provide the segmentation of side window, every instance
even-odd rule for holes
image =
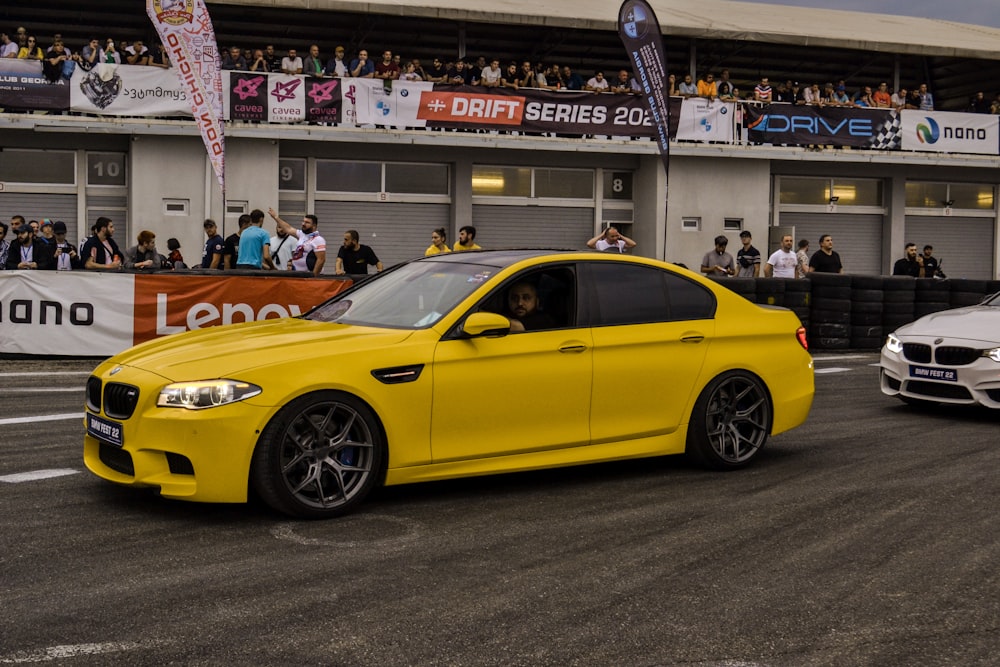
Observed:
[[[477,309],[501,314],[521,324],[525,331],[535,331],[567,328],[575,325],[576,280],[572,269],[564,266],[526,272],[508,281],[488,296]],[[521,328],[514,326],[511,333],[519,332]]]
[[[612,262],[594,262],[589,264],[589,272],[596,298],[591,300],[592,309],[591,326],[601,326],[648,323],[711,318],[714,313],[715,302],[710,292],[702,287],[681,277],[653,267]]]

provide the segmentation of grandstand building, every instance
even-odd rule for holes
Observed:
[[[226,193],[223,199],[194,121],[137,112],[131,115],[52,114],[8,103],[0,120],[0,215],[65,220],[72,239],[85,237],[97,216],[111,216],[130,245],[141,228],[179,239],[190,264],[203,247],[202,219],[216,218],[224,236],[236,231],[239,214],[274,206],[287,221],[314,212],[329,243],[335,246],[346,229],[357,229],[386,265],[421,255],[434,228],[445,227],[453,239],[462,225],[475,224],[482,247],[541,246],[580,248],[605,225],[614,224],[638,243],[636,253],[696,267],[716,235],[726,234],[734,251],[740,230],[751,230],[758,248],[772,250],[783,233],[810,240],[815,251],[820,234],[832,234],[848,273],[887,274],[907,242],[933,245],[949,277],[998,278],[1000,249],[997,188],[1000,184],[1000,140],[993,151],[941,150],[908,129],[905,116],[894,129],[903,144],[842,145],[836,141],[811,143],[752,134],[753,108],[733,105],[732,137],[719,140],[678,139],[672,143],[668,178],[654,141],[646,136],[512,130],[508,127],[442,128],[401,124],[228,121],[226,128]],[[944,21],[712,0],[652,1],[661,22],[670,73],[698,77],[725,69],[745,94],[762,78],[824,84],[844,80],[850,90],[886,81],[893,90],[925,83],[935,96],[935,112],[923,115],[949,132],[950,113],[964,113],[976,91],[992,100],[1000,90],[1000,30]],[[456,1],[244,0],[209,3],[220,47],[296,49],[303,55],[316,43],[325,61],[342,44],[350,57],[362,47],[376,57],[388,48],[408,59],[497,57],[501,60],[565,65],[587,78],[600,69],[610,76],[628,64],[616,31],[617,7],[595,0],[541,4],[498,0],[479,10]],[[57,32],[75,52],[92,37],[156,42],[153,27],[134,1],[113,0],[70,10],[59,0],[12,1],[0,6],[0,30],[26,25],[45,47]],[[0,62],[0,86],[13,83]],[[986,125],[972,129],[993,142]]]

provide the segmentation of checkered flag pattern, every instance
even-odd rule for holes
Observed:
[[[902,135],[900,114],[894,110],[889,112],[889,116],[886,120],[873,134],[871,139],[870,148],[882,150],[899,150],[901,147]]]

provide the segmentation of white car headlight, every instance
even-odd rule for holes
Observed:
[[[983,356],[987,357],[996,362],[1000,363],[1000,347],[986,350],[983,351]]]
[[[157,403],[157,407],[174,407],[190,409],[202,409],[214,407],[236,402],[261,394],[262,389],[258,386],[248,383],[225,379],[175,383],[161,388]]]
[[[887,351],[893,353],[900,353],[903,348],[903,343],[893,334],[889,334],[887,337],[885,346]]]

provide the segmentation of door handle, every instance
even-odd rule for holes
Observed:
[[[691,334],[680,337],[681,343],[698,343],[702,342],[705,338],[705,336],[700,334]]]
[[[568,344],[559,347],[559,352],[564,353],[579,353],[584,352],[587,348],[587,346],[583,344]]]

